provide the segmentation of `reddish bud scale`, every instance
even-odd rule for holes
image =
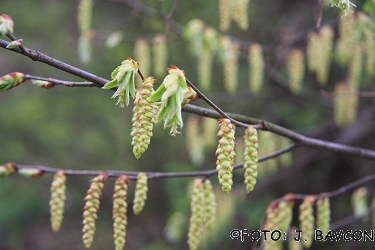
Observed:
[[[8,33],[13,33],[14,23],[12,19],[9,15],[5,14],[0,14],[0,36],[2,35],[6,35]]]
[[[15,163],[9,162],[10,163],[6,163],[2,165],[0,165],[0,177],[7,177],[14,174],[17,170],[16,165]]]

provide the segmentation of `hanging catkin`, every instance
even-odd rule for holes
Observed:
[[[232,172],[233,170],[235,153],[234,149],[235,143],[235,128],[229,119],[222,118],[218,120],[219,122],[219,131],[217,136],[221,136],[218,145],[216,152],[217,159],[216,164],[216,171],[218,172],[218,176],[219,182],[224,192],[229,193],[233,184],[232,176],[233,176]]]
[[[238,83],[238,61],[240,53],[238,44],[233,43],[229,37],[222,37],[221,43],[223,54],[223,68],[224,82],[224,86],[227,92],[231,94],[235,93],[237,91]]]
[[[356,20],[354,14],[350,14],[345,17],[340,19],[339,28],[339,39],[337,39],[336,49],[335,54],[336,52],[336,58],[337,62],[343,66],[350,62],[350,61],[355,44]]]
[[[58,232],[61,226],[62,221],[63,219],[64,209],[64,205],[66,197],[66,187],[65,183],[66,181],[66,177],[63,170],[58,170],[54,176],[51,186],[50,193],[51,193],[50,197],[49,206],[50,206],[51,224],[52,229],[54,232]]]
[[[321,50],[320,43],[320,39],[318,35],[314,32],[310,32],[307,37],[307,52],[306,50],[307,56],[307,62],[308,68],[310,72],[315,72],[320,62],[319,55],[321,54],[320,51]]]
[[[248,193],[252,191],[253,190],[256,183],[257,178],[258,174],[257,168],[258,158],[258,138],[257,131],[251,124],[245,131],[243,138],[244,138],[244,148],[245,146],[244,155],[244,166],[243,166],[245,171],[244,174],[244,182],[246,185],[246,189]]]
[[[164,75],[167,67],[168,55],[168,50],[165,36],[161,34],[154,36],[153,43],[153,68],[155,75],[155,76],[160,77]],[[142,69],[143,71],[143,66]]]
[[[118,177],[115,183],[113,198],[113,208],[112,212],[113,226],[114,234],[113,234],[115,249],[117,250],[121,250],[124,248],[126,241],[126,237],[127,215],[127,210],[128,206],[126,200],[128,192],[129,179],[127,175],[122,175]]]
[[[315,222],[313,211],[313,207],[315,200],[314,196],[306,196],[302,203],[299,207],[299,215],[300,229],[303,231],[304,235],[304,241],[302,241],[303,246],[307,249],[311,246],[313,240],[314,230],[314,220]]]
[[[319,62],[317,62],[316,67],[316,75],[317,81],[321,87],[322,86],[323,86],[327,83],[328,79],[331,59],[331,55],[333,46],[334,31],[331,27],[326,25],[322,27],[319,33],[319,39],[320,43],[319,46],[321,46],[320,51],[318,51],[322,54],[318,57],[320,58]]]
[[[252,92],[256,94],[259,93],[263,84],[264,68],[264,61],[262,49],[260,45],[255,43],[249,46],[248,58],[249,64],[249,72],[250,88]]]
[[[219,12],[220,30],[223,31],[227,31],[229,28],[231,23],[232,15],[232,11],[233,1],[231,0],[219,0]]]
[[[202,179],[194,179],[191,194],[191,215],[189,223],[188,238],[188,244],[190,250],[195,250],[197,249],[201,239],[203,230],[204,214],[204,192]]]
[[[291,92],[294,94],[298,94],[300,93],[302,88],[302,84],[305,72],[305,65],[303,52],[299,49],[293,49],[290,53],[287,59],[287,70],[289,78]]]
[[[151,64],[150,49],[149,42],[145,39],[140,38],[135,41],[134,50],[134,56],[135,60],[139,63],[139,67],[144,77],[148,77],[150,73],[150,62]],[[136,81],[138,87],[141,87],[142,83],[142,79],[138,77]]]
[[[249,1],[251,0],[233,0],[233,12],[232,16],[233,20],[237,23],[238,27],[243,30],[247,30],[248,28],[248,9]]]

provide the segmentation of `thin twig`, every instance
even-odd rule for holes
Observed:
[[[215,174],[216,174],[216,169],[212,169],[208,170],[201,171],[183,172],[145,172],[149,179],[169,178],[182,177],[205,177],[207,178]],[[74,170],[64,169],[64,173],[67,175],[77,175],[94,176],[100,174],[104,170]],[[121,175],[128,175],[130,179],[135,180],[137,176],[141,171],[125,171],[107,170],[103,172],[106,172],[109,177],[117,177]],[[297,146],[295,144],[291,144],[285,148],[274,152],[265,156],[259,158],[259,162],[265,161],[269,159],[277,157],[290,151]],[[41,170],[42,172],[49,173],[55,173],[61,169],[42,166],[25,165],[17,164],[16,167],[20,169],[25,168],[29,168]],[[242,168],[244,163],[239,163],[234,166],[234,169],[238,169]]]
[[[174,0],[173,6],[172,7],[166,19],[166,24],[165,24],[166,26],[165,37],[168,37],[170,29],[171,23],[173,17],[175,12],[176,12],[179,2],[179,0]]]
[[[363,98],[371,98],[375,97],[375,92],[369,92],[345,93],[334,93],[323,90],[320,90],[320,94],[325,97],[333,98],[338,96],[343,97],[354,97],[352,96]]]
[[[54,84],[55,85],[63,85],[69,87],[98,87],[98,85],[91,82],[79,82],[65,81],[52,78],[48,78],[36,76],[25,74],[25,79],[28,80],[37,80],[50,82]]]

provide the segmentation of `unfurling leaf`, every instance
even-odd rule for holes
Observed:
[[[135,76],[138,71],[139,66],[138,62],[134,61],[130,56],[128,59],[123,61],[120,66],[113,71],[111,75],[112,80],[104,85],[102,88],[105,89],[110,89],[118,86],[116,93],[111,97],[113,98],[118,97],[118,103],[120,107],[124,107],[129,105],[129,95],[134,98],[135,94]]]
[[[0,14],[0,36],[5,35],[8,33],[13,33],[13,29],[14,25],[12,18],[9,15],[5,14]]]
[[[2,165],[0,165],[0,177],[7,177],[14,174],[17,171],[16,164],[15,164],[11,162],[7,163],[6,163]]]
[[[24,82],[26,78],[24,74],[19,72],[12,72],[0,78],[0,92],[3,92],[15,87]]]
[[[168,72],[169,74],[165,77],[163,82],[155,92],[151,95],[150,100],[153,101],[157,101],[161,100],[161,104],[159,112],[156,118],[156,123],[164,119],[164,128],[171,127],[170,134],[174,136],[179,133],[177,130],[178,126],[182,127],[183,123],[181,113],[181,107],[183,104],[188,102],[188,100],[196,98],[196,94],[194,90],[188,88],[187,85],[184,71],[180,69],[174,65],[172,65],[172,68],[168,68]]]

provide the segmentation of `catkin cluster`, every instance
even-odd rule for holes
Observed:
[[[314,220],[315,222],[313,211],[313,206],[315,201],[315,197],[313,196],[306,196],[302,203],[299,207],[299,214],[300,230],[302,230],[303,231],[305,240],[301,242],[305,248],[309,248],[311,245],[313,240],[314,228]]]
[[[104,181],[106,180],[108,176],[106,173],[102,173],[91,180],[90,186],[84,199],[85,203],[83,217],[84,218],[82,223],[83,227],[82,233],[83,233],[82,239],[85,247],[88,248],[90,247],[93,241],[96,228],[97,213],[99,209],[100,203],[100,199],[104,185]]]
[[[61,226],[63,219],[64,209],[64,205],[66,197],[66,184],[65,186],[66,181],[66,177],[63,170],[58,170],[54,176],[51,186],[50,193],[51,193],[50,198],[49,204],[50,208],[50,213],[51,217],[50,218],[52,230],[55,232],[58,232]]]
[[[116,180],[115,184],[113,198],[113,209],[112,213],[113,225],[114,234],[113,234],[115,249],[118,250],[122,250],[126,242],[126,237],[127,215],[127,204],[126,199],[128,192],[129,179],[127,175],[122,175]]]
[[[156,105],[148,98],[154,93],[153,85],[156,79],[152,77],[145,78],[141,89],[137,90],[135,99],[134,103],[135,105],[133,109],[134,114],[132,120],[133,125],[131,134],[132,138],[133,152],[136,158],[139,158],[146,150],[150,144],[150,140],[153,135],[153,126],[155,123],[155,117],[158,109]]]
[[[322,230],[323,235],[326,235],[328,232],[330,225],[330,202],[328,197],[327,196],[323,196],[317,200],[316,205],[316,228]]]
[[[355,217],[360,218],[367,214],[368,211],[367,198],[368,193],[366,188],[362,187],[357,189],[353,192],[351,199],[351,202],[353,210],[353,213]]]
[[[189,223],[188,237],[188,241],[189,249],[193,250],[197,249],[202,236],[204,219],[204,187],[202,179],[194,179],[192,188],[191,193],[191,215]]]
[[[142,172],[138,174],[137,179],[137,183],[136,183],[134,199],[133,204],[133,208],[134,214],[138,215],[142,211],[145,204],[145,202],[147,198],[147,194],[148,190],[147,181],[148,179],[146,174]]]
[[[250,87],[253,93],[259,93],[261,89],[263,83],[264,69],[264,60],[261,45],[255,43],[249,46],[248,58],[249,64],[249,71]]]
[[[163,34],[159,34],[154,37],[153,42],[153,68],[154,72],[157,77],[162,76],[163,76],[167,67],[168,54],[168,50],[165,36]],[[142,66],[142,71],[143,69],[143,64]]]
[[[219,121],[219,131],[217,136],[221,136],[218,145],[216,152],[217,159],[216,164],[216,171],[218,172],[218,176],[219,182],[224,192],[229,193],[233,184],[232,177],[232,173],[234,164],[235,150],[234,152],[235,140],[235,128],[229,119],[221,118]]]
[[[0,165],[0,177],[7,177],[17,172],[16,164],[10,162],[2,165]]]
[[[305,72],[304,57],[303,52],[299,49],[293,49],[288,56],[287,61],[287,70],[289,78],[291,92],[294,94],[299,94],[301,91],[302,83],[304,76]]]
[[[134,57],[137,61],[142,70],[142,72],[144,76],[148,76],[150,72],[151,61],[150,50],[149,42],[145,39],[141,38],[135,41],[134,50]],[[139,78],[138,77],[136,81],[137,82],[137,86],[140,87],[143,81]]]
[[[258,137],[257,130],[251,125],[245,130],[244,137],[244,171],[245,169],[244,178],[245,178],[244,182],[246,185],[246,189],[248,193],[252,191],[254,188],[258,174],[257,168],[258,158]]]

